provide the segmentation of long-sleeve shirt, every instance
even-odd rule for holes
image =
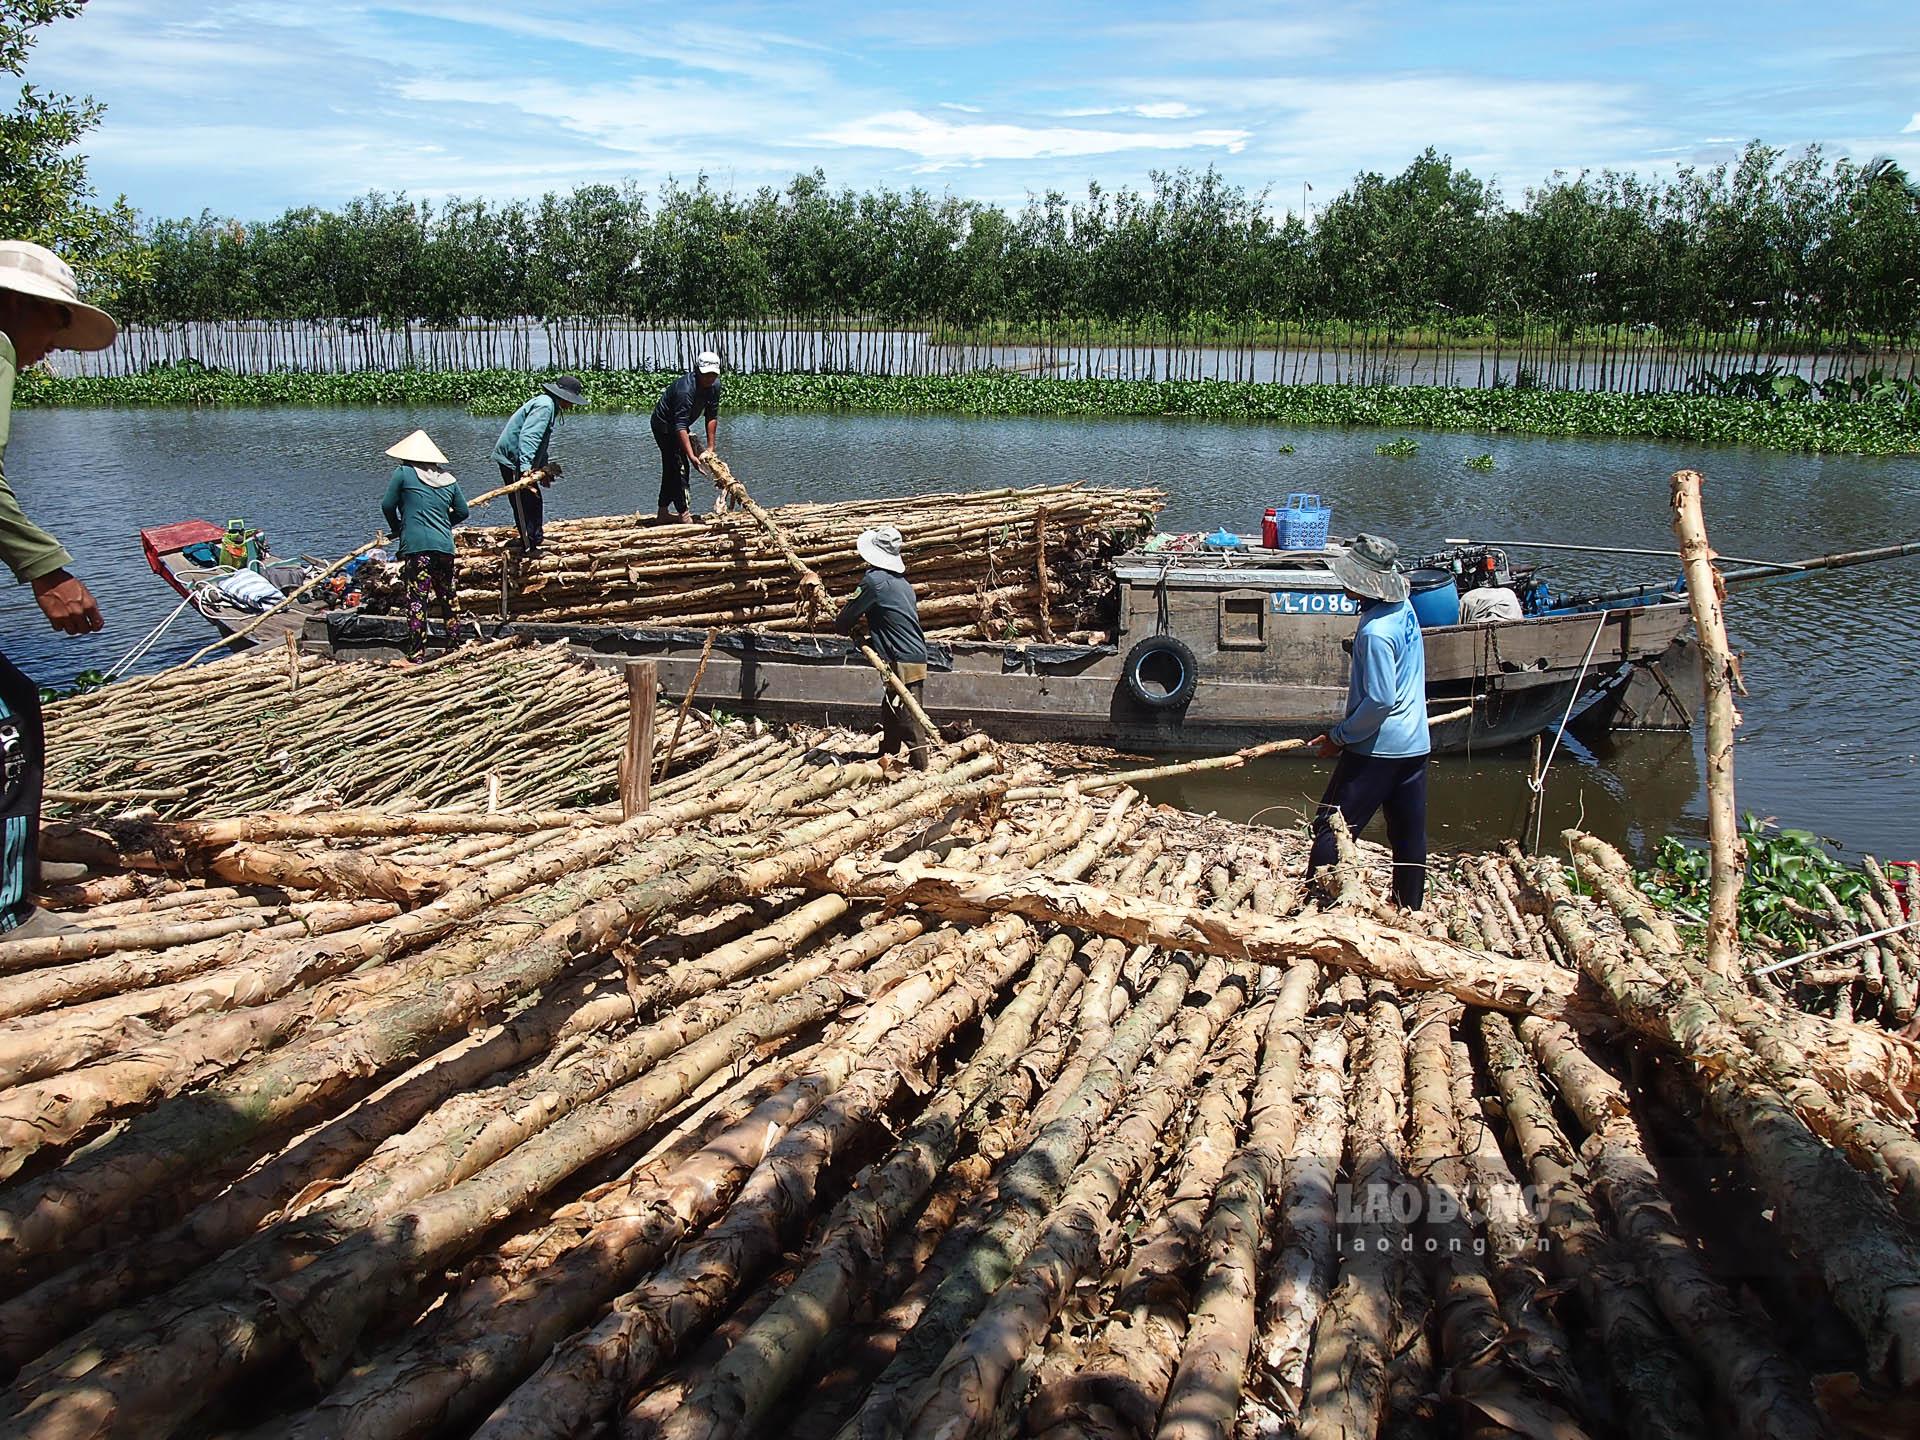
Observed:
[[[421,480],[412,466],[402,464],[394,469],[382,506],[390,534],[396,537],[400,556],[428,553],[454,554],[453,525],[468,519],[469,508],[459,485],[430,486]]]
[[[30,582],[73,563],[72,557],[56,538],[28,519],[4,476],[4,451],[10,435],[11,406],[17,371],[17,354],[10,337],[0,331],[0,556],[20,583]]]
[[[848,634],[859,619],[865,618],[875,648],[884,658],[896,664],[927,664],[929,653],[919,619],[916,593],[904,577],[876,567],[868,568],[854,597],[845,605],[834,622],[836,630]]]
[[[508,421],[499,435],[492,458],[500,465],[511,467],[519,474],[542,468],[547,462],[554,428],[556,401],[543,391],[523,404]]]
[[[663,394],[652,413],[652,423],[656,428],[689,431],[697,417],[717,421],[723,383],[717,377],[711,387],[701,390],[695,373],[687,372],[674,381]]]
[[[1354,753],[1388,758],[1404,758],[1428,754],[1431,748],[1427,714],[1424,645],[1418,619],[1409,601],[1395,603],[1377,602],[1366,604],[1354,639],[1346,715],[1329,733],[1331,739]]]

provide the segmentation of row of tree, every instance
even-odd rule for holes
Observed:
[[[300,208],[259,224],[207,216],[148,223],[116,301],[132,323],[357,319],[391,325],[615,316],[780,323],[838,317],[893,324],[1015,328],[1067,321],[1178,326],[1327,321],[1476,330],[1485,318],[1527,316],[1565,328],[1618,326],[1906,339],[1920,329],[1920,190],[1893,164],[1779,151],[1755,143],[1733,165],[1682,168],[1661,181],[1613,172],[1554,178],[1509,207],[1495,187],[1429,150],[1394,177],[1363,173],[1308,224],[1211,171],[1155,173],[1148,187],[1035,196],[1018,212],[923,190],[833,190],[818,172],[748,195],[670,184],[653,197],[634,186],[590,185],[528,203],[457,199],[438,204],[373,194],[335,210]]]

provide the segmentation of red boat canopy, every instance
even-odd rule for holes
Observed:
[[[162,555],[180,551],[189,545],[205,541],[219,541],[225,532],[221,528],[205,520],[193,519],[157,527],[143,528],[139,533],[143,549],[150,567],[155,573],[167,579],[177,590],[182,588],[161,559]]]

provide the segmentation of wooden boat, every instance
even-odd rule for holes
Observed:
[[[148,565],[194,610],[227,636],[260,617],[261,606],[242,603],[221,587],[221,580],[233,574],[232,568],[218,563],[217,553],[224,531],[207,520],[195,519],[140,530],[139,537]],[[324,608],[318,601],[299,601],[270,617],[242,643],[250,645],[280,645],[290,635],[302,635],[309,618],[321,614]],[[287,562],[282,578],[292,579],[291,571],[305,571],[297,562]]]
[[[1120,602],[1114,643],[1093,645],[953,641],[936,644],[923,698],[931,715],[1015,740],[1066,740],[1169,753],[1228,751],[1269,740],[1317,734],[1344,713],[1356,609],[1334,580],[1324,552],[1294,552],[1244,545],[1227,551],[1130,552],[1114,562]],[[1439,625],[1426,631],[1429,704],[1437,716],[1471,706],[1469,715],[1436,727],[1435,749],[1457,751],[1513,745],[1555,727],[1629,667],[1657,662],[1690,623],[1685,603],[1671,600],[1629,609],[1594,608],[1481,624]],[[741,629],[719,632],[697,690],[701,704],[724,710],[812,721],[865,720],[876,708],[878,681],[852,645],[839,637]],[[679,697],[692,685],[708,632],[694,629],[511,621],[487,626],[489,634],[560,640],[606,660],[653,659],[663,694]],[[404,631],[393,618],[336,611],[309,627],[309,641],[345,653],[396,648]]]

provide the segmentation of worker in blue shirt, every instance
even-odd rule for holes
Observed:
[[[585,402],[583,382],[575,375],[563,375],[543,385],[541,391],[515,411],[501,431],[492,454],[505,485],[532,478],[538,481],[508,494],[525,559],[538,557],[544,538],[544,502],[541,490],[559,476],[561,467],[549,454],[557,418],[564,412]]]
[[[1333,863],[1337,852],[1330,819],[1337,808],[1355,835],[1383,810],[1394,864],[1392,893],[1402,906],[1415,911],[1423,905],[1427,862],[1427,774],[1431,745],[1427,716],[1424,644],[1417,615],[1409,602],[1409,582],[1396,568],[1398,549],[1391,541],[1364,534],[1329,562],[1343,589],[1361,603],[1361,618],[1354,638],[1346,714],[1341,722],[1315,740],[1322,758],[1338,758],[1333,775],[1315,817],[1308,876]]]
[[[720,356],[710,349],[698,353],[692,370],[676,379],[667,389],[651,414],[651,431],[661,455],[662,471],[657,513],[659,523],[671,520],[692,521],[688,485],[690,468],[701,468],[701,456],[713,454],[717,441],[717,420],[722,393]],[[705,419],[705,449],[696,454],[691,428],[700,417]]]

